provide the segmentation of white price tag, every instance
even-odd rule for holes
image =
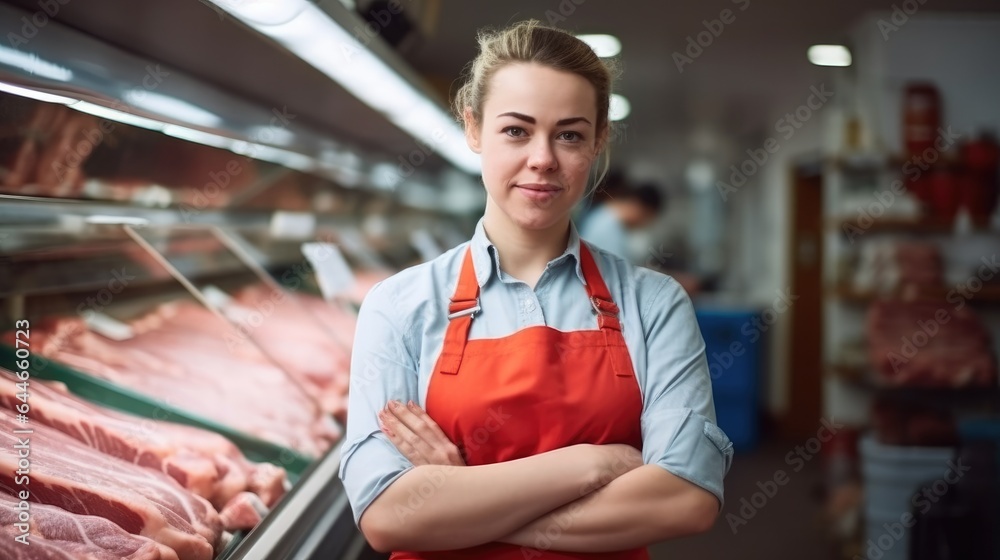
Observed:
[[[119,321],[101,313],[92,313],[85,318],[85,323],[95,332],[110,339],[118,341],[127,340],[134,337],[134,332],[129,325]]]
[[[422,260],[428,262],[441,255],[443,251],[430,233],[424,229],[418,229],[411,232],[410,239],[411,245],[417,250],[420,255]]]
[[[314,236],[316,224],[316,219],[314,215],[309,213],[280,211],[276,211],[272,216],[270,223],[270,232],[271,236],[277,239],[306,239]]]
[[[382,260],[373,250],[369,248],[362,234],[357,228],[349,227],[338,228],[338,239],[342,248],[363,263],[366,267],[373,268],[387,268]]]
[[[315,270],[318,282],[325,299],[329,300],[352,289],[355,283],[355,276],[337,246],[330,243],[316,242],[302,244],[302,252]]]
[[[206,285],[201,290],[204,297],[212,306],[218,309],[223,309],[229,306],[232,302],[232,298],[219,288],[213,285]]]

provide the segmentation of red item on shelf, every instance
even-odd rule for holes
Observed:
[[[931,172],[929,184],[930,188],[930,215],[935,221],[947,224],[952,223],[958,211],[961,202],[958,176],[949,170],[938,169]]]
[[[906,153],[910,156],[918,156],[929,148],[933,149],[933,142],[937,136],[941,118],[941,102],[938,90],[932,83],[912,83],[905,88],[903,103],[903,142]]]
[[[960,193],[961,203],[967,210],[974,223],[980,226],[986,226],[996,208],[1000,186],[998,182],[998,166],[1000,166],[1000,149],[995,138],[984,134],[977,139],[964,144],[961,149],[961,158],[964,169]]]

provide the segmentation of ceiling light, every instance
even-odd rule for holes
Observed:
[[[446,110],[433,101],[406,79],[314,4],[300,0],[295,0],[295,5],[302,4],[301,9],[294,18],[280,25],[263,25],[244,15],[244,0],[210,0],[215,4],[246,23],[261,33],[275,40],[300,58],[328,76],[361,101],[383,114],[391,122],[466,172],[480,174],[481,164],[478,156],[467,147],[462,129]]]
[[[44,102],[50,103],[71,104],[77,100],[59,95],[50,94],[2,82],[0,82],[0,91]]]
[[[307,0],[214,0],[210,1],[200,0],[214,9],[215,6],[248,22],[252,22],[259,25],[280,25],[292,20],[303,10]]]
[[[605,58],[609,58],[618,55],[621,51],[621,43],[619,39],[613,35],[603,34],[583,34],[576,37],[590,46],[598,57]]]
[[[850,66],[852,62],[852,57],[848,48],[842,45],[813,45],[808,50],[807,54],[809,61],[815,65],[824,66],[832,66],[843,67]]]
[[[222,124],[222,118],[191,103],[169,96],[146,90],[130,90],[123,93],[123,100],[132,105],[143,108],[157,114],[187,123],[209,127],[214,127]]]
[[[630,102],[624,96],[617,94],[612,94],[610,99],[609,116],[610,120],[615,121],[619,121],[625,119],[630,114],[631,108]]]
[[[69,82],[73,77],[72,71],[61,66],[46,61],[40,58],[36,54],[28,53],[0,45],[0,63],[19,68],[34,76],[60,81]]]

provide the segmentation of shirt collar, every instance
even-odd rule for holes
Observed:
[[[483,218],[481,218],[476,225],[475,231],[470,243],[477,282],[480,288],[484,286],[494,272],[499,279],[501,275],[499,260],[498,254],[498,250],[486,235]],[[570,233],[566,250],[559,256],[549,262],[547,267],[553,267],[568,259],[572,259],[576,274],[582,283],[586,285],[580,261],[580,247],[581,241],[576,226],[570,221]]]

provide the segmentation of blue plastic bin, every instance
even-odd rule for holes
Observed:
[[[719,426],[732,439],[735,450],[746,451],[755,448],[759,439],[759,406],[761,362],[768,334],[753,322],[760,315],[754,311],[745,309],[698,308],[695,313],[706,347],[706,356],[711,377],[717,417]]]

